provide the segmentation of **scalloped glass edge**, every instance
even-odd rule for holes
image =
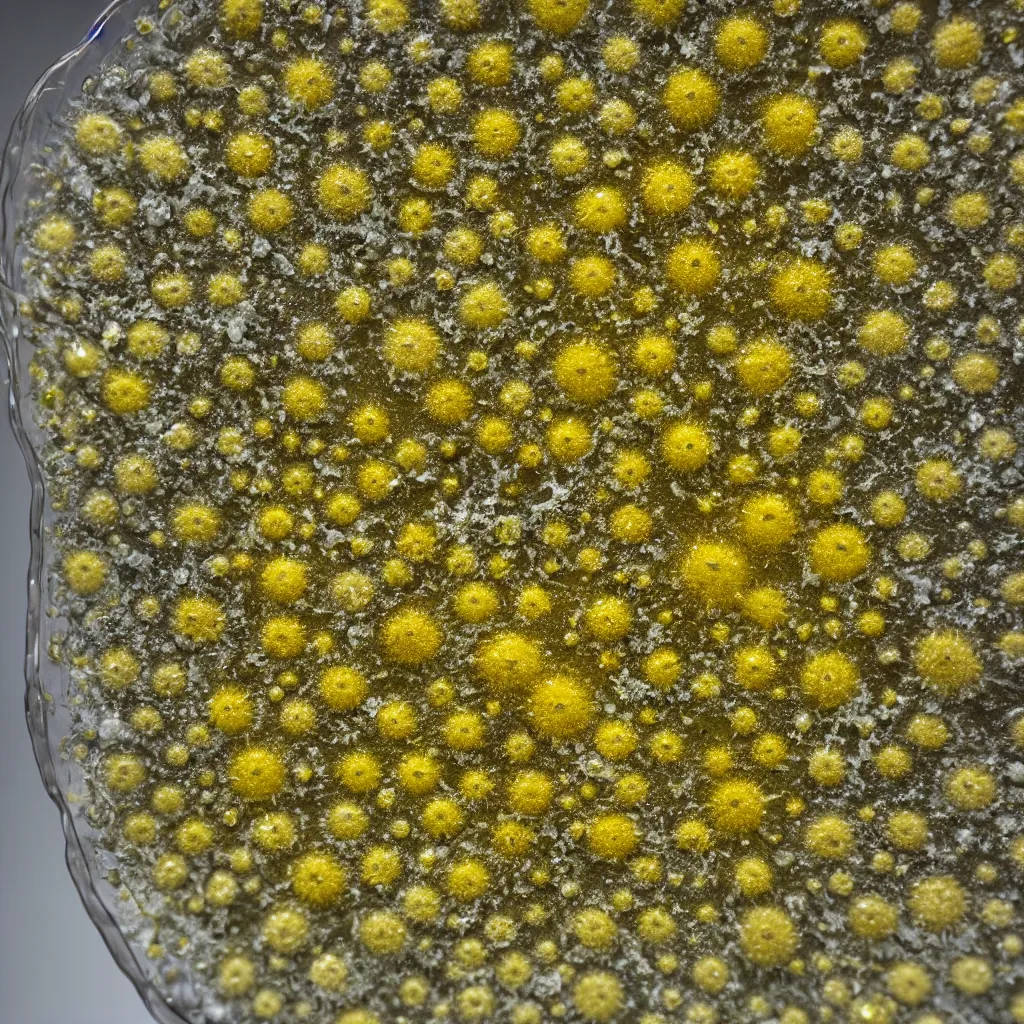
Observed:
[[[118,966],[132,984],[158,1024],[188,1024],[190,1018],[177,1011],[157,985],[155,971],[147,971],[118,922],[116,889],[100,875],[100,864],[91,847],[87,824],[74,812],[69,795],[69,766],[58,757],[62,731],[54,727],[67,712],[66,681],[56,665],[48,672],[45,652],[61,621],[44,613],[48,597],[46,527],[49,504],[38,453],[45,437],[33,420],[28,369],[32,347],[23,339],[20,316],[20,255],[17,228],[22,208],[30,193],[26,172],[68,102],[103,59],[120,47],[141,11],[152,6],[151,0],[116,0],[99,15],[81,43],[50,66],[35,83],[13,123],[0,163],[0,327],[9,380],[9,421],[24,458],[31,486],[30,529],[30,560],[28,572],[25,663],[25,715],[36,761],[45,788],[59,811],[65,839],[65,861],[82,903]],[[191,992],[190,1009],[198,1008],[195,995]],[[190,990],[186,981],[182,994]]]

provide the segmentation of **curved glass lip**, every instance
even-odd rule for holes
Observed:
[[[149,0],[115,0],[97,17],[81,42],[52,64],[36,81],[15,118],[0,159],[0,334],[9,378],[8,417],[24,458],[31,486],[30,523],[30,557],[27,581],[26,644],[24,666],[26,719],[36,762],[47,793],[58,809],[65,840],[65,861],[82,903],[118,967],[127,977],[158,1024],[191,1024],[171,1004],[145,972],[137,956],[100,893],[95,862],[87,852],[68,799],[60,785],[49,734],[51,705],[43,679],[42,607],[47,553],[43,525],[48,499],[37,448],[40,436],[26,419],[25,405],[30,401],[21,362],[25,342],[21,338],[19,306],[17,224],[19,210],[18,187],[38,145],[47,138],[39,129],[46,100],[55,99],[59,110],[86,63],[92,68],[119,43],[136,14],[149,4]]]

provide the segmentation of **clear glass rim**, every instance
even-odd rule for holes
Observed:
[[[36,81],[15,118],[0,159],[0,327],[9,380],[8,415],[12,430],[24,457],[31,488],[30,517],[30,558],[27,579],[27,598],[24,709],[35,758],[45,789],[58,809],[65,840],[65,861],[82,903],[118,967],[130,981],[154,1019],[161,1024],[189,1024],[150,979],[100,893],[96,865],[88,853],[68,799],[61,786],[49,737],[50,704],[43,679],[42,607],[47,553],[43,525],[48,499],[37,448],[41,438],[25,413],[30,398],[22,365],[24,343],[20,326],[17,236],[19,211],[18,186],[41,138],[34,136],[43,102],[54,95],[62,102],[76,71],[100,49],[110,52],[121,39],[120,26],[141,7],[140,0],[115,0],[98,16],[80,44],[52,64]]]

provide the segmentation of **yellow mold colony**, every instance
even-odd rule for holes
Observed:
[[[687,5],[679,0],[568,0],[311,3],[200,0],[168,7],[123,56],[131,67],[77,100],[22,234],[37,418],[52,440],[43,457],[53,511],[52,601],[68,623],[58,656],[74,685],[75,729],[65,747],[80,769],[88,820],[150,926],[133,931],[167,988],[187,969],[215,1019],[372,1024],[407,1021],[969,1024],[1024,1021],[1019,898],[1024,846],[1020,811],[1024,578],[1019,295],[1024,118],[1016,5],[820,2]]]

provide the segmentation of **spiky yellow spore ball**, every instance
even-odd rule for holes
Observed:
[[[915,475],[916,490],[924,497],[935,502],[945,502],[957,496],[963,489],[964,485],[962,476],[948,459],[928,459],[919,466]]]
[[[607,912],[596,907],[588,907],[576,914],[573,920],[573,930],[575,935],[584,946],[591,949],[609,949],[618,931],[613,918]]]
[[[309,377],[301,376],[292,379],[286,383],[281,396],[281,404],[287,416],[302,422],[315,420],[325,411],[327,403],[326,391],[319,382]]]
[[[513,112],[503,108],[489,108],[481,112],[473,121],[472,132],[475,147],[480,156],[493,160],[500,160],[510,156],[518,146],[522,138],[522,129]]]
[[[315,110],[329,103],[333,96],[335,87],[334,76],[329,66],[320,59],[312,57],[294,59],[285,69],[282,82],[285,93],[292,102],[302,106],[309,110]]]
[[[689,170],[682,164],[672,160],[661,160],[648,167],[643,176],[641,197],[645,210],[656,216],[671,216],[684,210],[691,204],[695,189],[694,180]]]
[[[840,19],[826,23],[822,28],[818,43],[819,52],[826,63],[836,70],[845,70],[858,61],[863,56],[868,44],[868,38],[866,32],[858,22],[851,19]]]
[[[851,930],[859,937],[872,941],[881,941],[892,935],[896,930],[898,922],[898,909],[879,895],[871,893],[859,897],[851,902],[848,917]]]
[[[770,99],[763,113],[762,120],[764,140],[769,149],[782,158],[793,159],[806,153],[815,144],[818,126],[818,110],[814,101],[793,92]]]
[[[565,675],[555,675],[535,685],[529,694],[528,709],[531,724],[540,736],[554,740],[572,740],[585,733],[592,721],[594,710],[592,694],[585,683]]]
[[[763,61],[768,51],[770,37],[764,25],[759,19],[749,16],[737,15],[724,20],[719,26],[715,36],[715,53],[718,60],[727,71],[738,73],[751,69]]]
[[[918,926],[933,932],[939,932],[957,926],[961,921],[967,909],[967,897],[962,887],[956,879],[947,875],[937,875],[924,878],[914,883],[910,888],[907,902],[908,908]]]
[[[283,557],[272,559],[264,568],[260,580],[261,591],[269,598],[277,603],[290,604],[302,597],[308,587],[308,570],[306,564],[300,560]]]
[[[914,667],[918,675],[930,686],[944,696],[955,696],[965,689],[978,683],[982,677],[983,665],[967,635],[957,629],[938,629],[920,638],[914,647]]]
[[[977,811],[985,809],[996,799],[997,793],[996,783],[990,772],[984,767],[973,766],[958,769],[949,775],[945,781],[944,792],[947,799],[958,811]]]
[[[95,280],[110,284],[120,281],[124,278],[127,268],[126,256],[123,250],[114,246],[104,246],[95,250],[89,258],[89,270],[91,275]]]
[[[652,517],[644,510],[635,505],[629,504],[616,509],[609,520],[609,532],[614,539],[623,543],[632,544],[640,544],[646,542],[651,536],[653,525]]]
[[[435,364],[441,352],[441,338],[437,330],[423,318],[397,320],[389,325],[385,333],[383,345],[383,356],[396,369],[405,373],[422,374]]]
[[[206,47],[200,47],[192,52],[184,62],[183,70],[186,78],[194,88],[204,91],[213,91],[224,88],[230,78],[230,66],[224,56],[216,50]]]
[[[686,9],[687,0],[632,0],[632,7],[635,14],[641,19],[658,28],[664,28],[676,21]]]
[[[541,674],[544,664],[542,648],[535,640],[516,632],[504,632],[484,642],[477,649],[474,660],[474,668],[489,685],[496,688],[519,688],[527,686]]]
[[[907,348],[911,329],[905,318],[900,314],[892,310],[877,310],[867,314],[857,331],[857,340],[860,346],[873,355],[885,357],[900,354]]]
[[[785,910],[772,906],[762,906],[749,911],[741,918],[739,941],[744,954],[755,964],[764,967],[780,966],[787,963],[794,955],[800,942],[800,936],[790,916]]]
[[[313,853],[300,858],[291,865],[291,883],[294,894],[302,902],[318,906],[333,904],[338,900],[344,888],[346,877],[344,869],[332,855]]]
[[[574,76],[561,82],[556,91],[556,98],[559,106],[568,112],[579,114],[593,107],[595,101],[596,91],[592,81],[586,76]]]
[[[185,176],[190,166],[188,155],[180,143],[175,139],[165,135],[154,135],[144,140],[138,148],[138,159],[143,169],[153,178],[166,183],[175,182]]]
[[[820,261],[800,257],[790,261],[774,275],[771,285],[771,301],[780,314],[789,319],[811,322],[821,319],[829,310],[832,304],[833,272]]]
[[[951,375],[954,381],[961,389],[970,394],[983,394],[993,390],[1000,377],[999,365],[992,356],[981,352],[972,352],[959,357],[953,365]]]
[[[210,721],[214,727],[229,735],[237,734],[245,731],[251,726],[254,716],[253,704],[245,690],[234,685],[220,688],[210,700]]]
[[[273,659],[284,660],[294,658],[302,653],[306,645],[306,631],[301,620],[291,615],[277,615],[267,620],[260,632],[260,643],[263,651]]]
[[[596,300],[607,296],[615,287],[617,276],[615,265],[610,259],[596,255],[591,255],[572,260],[569,269],[569,284],[572,291],[583,297]]]
[[[710,242],[697,237],[680,242],[669,252],[665,264],[665,278],[674,288],[685,296],[701,297],[712,289],[719,277],[721,270],[721,260],[716,250]]]
[[[743,833],[755,831],[760,827],[765,811],[765,799],[762,790],[756,783],[746,779],[737,778],[722,783],[715,788],[708,801],[708,810],[715,828],[727,833]]]
[[[107,578],[108,564],[101,554],[89,551],[78,551],[70,554],[64,559],[63,572],[69,588],[77,595],[88,596],[97,592],[103,585]]]
[[[82,115],[76,124],[75,139],[80,149],[91,156],[105,156],[113,153],[119,148],[122,138],[122,128],[113,118],[103,114],[90,114]]]
[[[261,235],[271,235],[283,230],[292,222],[295,212],[294,202],[283,192],[276,189],[266,189],[255,193],[250,199],[248,209],[248,218],[255,230]]]
[[[932,50],[936,64],[942,69],[957,70],[969,67],[978,61],[983,51],[984,39],[981,28],[975,20],[961,16],[955,16],[942,23],[936,28],[931,40]]]
[[[713,79],[699,68],[684,68],[673,72],[666,82],[662,100],[673,122],[683,131],[694,131],[706,127],[714,120],[719,108],[720,100],[719,90]]]
[[[261,746],[252,746],[240,750],[231,760],[228,771],[228,776],[233,792],[246,801],[265,801],[280,792],[285,783],[285,767],[279,755],[269,748]]]
[[[66,252],[74,246],[78,236],[75,226],[64,217],[54,216],[43,221],[37,228],[34,235],[34,241],[37,247],[46,253],[53,254]]]
[[[569,416],[555,421],[548,429],[545,440],[554,459],[561,463],[574,463],[585,457],[593,448],[593,440],[590,427],[580,419]]]
[[[113,188],[97,191],[93,198],[93,211],[103,225],[109,227],[121,227],[131,221],[137,211],[137,203],[133,196],[124,189]]]
[[[264,0],[222,0],[220,7],[220,23],[229,34],[238,38],[250,38],[256,34],[263,22],[264,8]]]
[[[589,9],[589,0],[528,0],[528,9],[540,29],[559,35],[564,35],[576,28]]]
[[[587,844],[590,851],[597,857],[608,860],[620,860],[626,857],[636,849],[640,841],[638,830],[631,818],[621,814],[607,814],[596,817],[587,828]]]
[[[771,394],[784,386],[791,376],[793,360],[792,355],[786,346],[773,337],[767,335],[742,346],[736,361],[736,373],[743,386],[754,395],[762,396]]]
[[[149,406],[153,386],[146,379],[135,373],[112,369],[104,376],[102,384],[102,397],[105,405],[113,413],[119,416],[127,416],[141,412]]]
[[[761,168],[755,156],[750,152],[743,150],[726,150],[711,160],[709,167],[709,179],[712,189],[719,195],[728,199],[744,199],[754,190],[761,176]]]
[[[505,321],[510,312],[509,301],[500,287],[496,282],[488,281],[469,289],[463,296],[459,305],[459,316],[464,325],[477,330],[486,330],[498,327]]]
[[[573,1003],[583,1020],[597,1024],[606,1024],[618,1015],[624,1004],[625,994],[621,983],[615,975],[609,972],[591,972],[582,976],[575,984],[572,991]]]
[[[773,548],[786,544],[795,536],[799,528],[799,522],[795,511],[790,503],[782,494],[762,494],[748,499],[741,508],[740,528],[745,542],[750,547]]]
[[[341,163],[330,166],[318,179],[316,192],[319,205],[331,217],[343,222],[351,220],[368,209],[372,201],[373,194],[371,186],[363,170]]]
[[[441,189],[448,185],[455,173],[457,165],[455,156],[449,148],[439,144],[427,143],[418,148],[414,156],[411,167],[411,176],[416,183],[425,189]]]
[[[434,618],[425,610],[412,607],[397,610],[383,625],[380,640],[383,653],[389,660],[410,665],[419,665],[433,658],[441,647],[443,635]]]
[[[587,631],[597,639],[604,642],[614,642],[623,638],[630,630],[632,623],[632,613],[628,602],[621,598],[605,595],[595,600],[584,612],[584,623]]]
[[[873,258],[874,273],[880,281],[884,282],[888,285],[904,285],[908,283],[918,267],[918,263],[912,251],[908,246],[898,244],[884,247],[876,251]]]
[[[670,372],[676,362],[677,350],[673,340],[665,335],[648,332],[638,338],[632,349],[632,364],[648,377],[660,377]]]
[[[609,187],[584,190],[577,198],[574,209],[576,227],[598,234],[604,234],[613,232],[625,224],[627,217],[627,207],[621,192],[617,189]]]
[[[856,696],[860,687],[860,677],[856,664],[846,655],[838,651],[829,651],[812,656],[803,666],[800,679],[802,692],[809,702],[823,710],[832,710],[845,704]]]
[[[905,134],[895,141],[890,152],[890,160],[898,169],[914,172],[919,171],[929,164],[932,157],[931,150],[926,141],[919,136],[912,134]]]
[[[805,847],[812,855],[826,859],[845,860],[853,851],[855,844],[853,829],[849,822],[842,818],[834,815],[824,815],[812,821],[807,827],[804,840]]]
[[[812,571],[832,582],[847,582],[861,575],[871,562],[872,550],[862,531],[852,524],[839,523],[819,530],[812,536],[808,551],[808,562]]]
[[[197,644],[212,643],[219,639],[226,626],[225,616],[221,607],[214,599],[197,596],[183,597],[177,604],[174,613],[174,628],[176,634]]]
[[[555,380],[569,400],[583,404],[593,404],[604,400],[614,391],[618,378],[618,367],[614,354],[598,341],[582,340],[566,346],[555,358],[552,369]]]
[[[702,541],[694,544],[684,555],[681,568],[684,581],[696,597],[705,601],[710,605],[727,607],[738,603],[749,578],[749,564],[746,554],[738,547],[727,543],[712,541]]]
[[[762,691],[775,679],[778,669],[777,661],[768,648],[760,646],[751,646],[738,649],[733,657],[733,667],[736,680],[744,689],[752,691]],[[734,720],[734,729],[738,725]]]
[[[279,852],[291,849],[295,845],[296,833],[295,823],[293,817],[285,812],[271,811],[263,814],[254,821],[251,831],[252,840],[262,849],[271,852]]]
[[[614,99],[605,103],[600,109],[598,117],[600,125],[609,136],[625,135],[633,130],[637,122],[637,114],[634,108],[624,100]]]
[[[583,141],[571,135],[567,135],[559,138],[553,142],[549,151],[549,162],[554,172],[561,177],[570,177],[578,174],[585,169],[589,161],[589,151]]]

